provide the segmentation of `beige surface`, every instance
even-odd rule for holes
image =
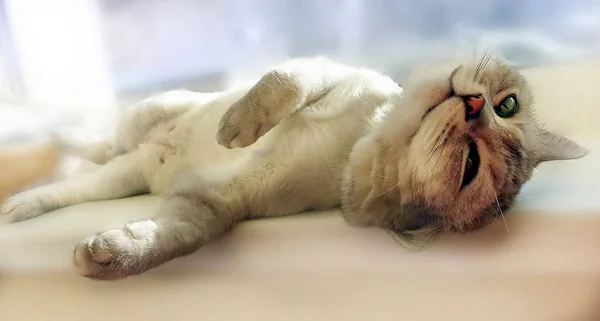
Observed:
[[[540,117],[555,129],[585,144],[592,152],[588,157],[576,161],[548,164],[541,167],[523,192],[517,206],[507,217],[510,235],[501,219],[480,232],[466,236],[446,236],[430,251],[410,254],[383,231],[347,227],[336,212],[308,213],[292,217],[245,222],[225,237],[189,257],[169,263],[147,274],[117,282],[95,282],[76,276],[69,267],[73,244],[87,234],[118,226],[128,220],[151,216],[160,199],[145,197],[76,206],[33,220],[0,228],[0,320],[365,320],[448,320],[545,320],[600,320],[600,156],[595,152],[600,145],[599,106],[596,98],[600,79],[599,61],[538,69],[527,72],[536,89]]]

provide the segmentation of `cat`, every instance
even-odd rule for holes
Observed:
[[[101,166],[89,173],[29,190],[11,197],[0,209],[0,220],[7,223],[29,219],[58,208],[84,202],[120,198],[147,193],[164,195],[164,201],[154,218],[139,221],[89,237],[74,247],[74,264],[80,275],[99,280],[114,280],[139,274],[180,256],[191,254],[245,219],[288,215],[304,211],[341,207],[344,219],[350,226],[374,226],[389,230],[410,250],[426,249],[443,232],[470,232],[488,224],[503,211],[509,209],[524,183],[529,180],[535,167],[542,162],[582,158],[588,151],[571,140],[543,129],[534,118],[532,91],[524,77],[504,60],[484,55],[479,59],[432,63],[413,69],[402,88],[389,77],[371,69],[346,65],[321,57],[291,59],[270,69],[254,84],[216,93],[173,91],[150,97],[128,108],[120,121],[115,138],[80,148],[80,156]]]

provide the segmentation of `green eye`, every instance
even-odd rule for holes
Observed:
[[[501,102],[495,109],[497,115],[503,118],[506,118],[511,117],[516,114],[519,109],[519,106],[515,96],[514,95],[510,95]]]

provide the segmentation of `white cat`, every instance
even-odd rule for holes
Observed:
[[[140,221],[90,237],[76,246],[74,260],[79,274],[96,279],[117,279],[143,272],[177,257],[189,254],[229,230],[234,224],[247,218],[288,215],[308,210],[341,206],[346,222],[356,226],[377,226],[393,231],[406,246],[413,249],[423,249],[443,231],[467,232],[485,225],[509,206],[538,163],[545,161],[583,157],[586,151],[573,142],[541,129],[533,119],[533,97],[525,80],[513,67],[484,55],[477,61],[452,62],[415,69],[405,84],[404,92],[392,79],[375,71],[343,65],[321,58],[290,60],[270,70],[252,87],[211,94],[175,91],[149,98],[129,108],[121,121],[115,139],[85,148],[83,157],[102,166],[93,172],[14,195],[0,210],[0,219],[6,222],[25,220],[58,208],[84,202],[119,198],[145,193],[165,194],[165,203],[153,219]]]

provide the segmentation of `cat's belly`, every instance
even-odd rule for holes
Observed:
[[[167,141],[157,141],[148,143],[146,148],[148,148],[150,157],[154,158],[156,166],[148,170],[148,178],[150,189],[153,194],[161,194],[168,190],[178,176],[193,171],[201,174],[208,181],[215,182],[224,181],[234,173],[236,168],[246,161],[252,150],[229,150],[213,142],[198,143],[197,148],[191,149],[181,145],[177,142],[171,143]]]
[[[203,129],[195,129],[195,139],[184,144],[179,144],[182,138],[172,137],[176,140],[161,141],[156,140],[147,145],[152,149],[158,165],[149,180],[152,193],[159,194],[169,191],[178,176],[192,171],[208,184],[216,187],[235,181],[242,184],[255,199],[262,199],[261,204],[270,203],[260,211],[277,212],[286,212],[291,201],[282,204],[265,201],[269,199],[284,199],[292,195],[298,190],[305,194],[302,200],[306,200],[309,206],[317,207],[336,203],[339,178],[339,174],[352,145],[351,141],[340,144],[340,136],[330,132],[331,125],[311,124],[306,120],[293,121],[288,119],[283,121],[253,144],[244,148],[227,149],[216,142],[217,125],[205,123]],[[321,191],[312,195],[306,191],[313,190],[309,185],[318,186]]]
[[[317,207],[336,203],[342,169],[355,142],[364,135],[369,127],[369,119],[365,117],[357,117],[355,113],[340,113],[334,116],[327,114],[322,115],[316,112],[286,118],[250,146],[243,148],[228,149],[218,144],[216,136],[220,119],[227,109],[228,105],[205,109],[197,114],[184,115],[176,129],[162,135],[157,135],[147,145],[156,161],[156,167],[151,169],[148,179],[151,191],[156,194],[168,191],[178,176],[189,171],[194,171],[210,185],[219,185],[242,180],[244,186],[259,198],[268,199],[284,199],[298,193],[304,194],[301,199],[308,200],[309,205]],[[272,212],[282,212],[280,207],[263,209]],[[286,209],[289,203],[295,200],[291,199],[282,208]]]
[[[247,156],[241,155],[217,155],[220,153],[208,153],[204,155],[207,157],[192,157],[181,155],[177,150],[172,150],[168,147],[156,147],[156,154],[160,164],[156,168],[155,172],[150,174],[149,181],[150,189],[153,194],[161,194],[169,190],[179,175],[184,175],[193,173],[199,176],[210,185],[216,185],[227,182],[243,169],[248,167],[247,165],[250,153],[242,153]]]
[[[158,128],[149,140],[140,147],[146,149],[151,165],[144,164],[147,168],[147,178],[151,192],[156,195],[168,191],[178,176],[193,171],[202,176],[208,183],[215,184],[227,181],[249,167],[259,159],[266,154],[266,147],[271,140],[272,133],[268,133],[253,145],[245,148],[228,149],[218,144],[216,138],[218,123],[228,106],[214,105],[194,112],[189,115],[184,115],[173,124],[165,124],[164,128]]]

